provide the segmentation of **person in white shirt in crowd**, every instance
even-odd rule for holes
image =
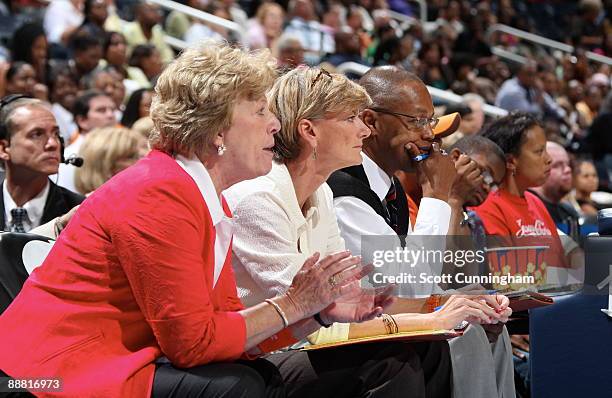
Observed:
[[[60,133],[65,142],[70,142],[73,135],[78,134],[78,128],[76,124],[72,113],[78,90],[78,83],[73,75],[71,74],[69,69],[58,67],[53,70],[50,74],[49,83],[49,97],[52,104],[52,111],[56,119],[60,129]]]
[[[276,43],[275,48],[275,56],[277,60],[278,66],[281,70],[287,70],[292,69],[304,63],[304,49],[299,39],[291,35],[283,34]]]
[[[297,37],[300,41],[304,49],[307,51],[306,58],[309,63],[316,64],[320,59],[320,55],[326,53],[332,53],[336,50],[331,30],[317,20],[317,16],[314,9],[314,6],[311,0],[291,0],[289,3],[288,12],[291,18],[283,33]]]
[[[84,0],[52,0],[47,8],[44,18],[44,28],[49,42],[63,45],[67,45],[70,37],[81,25],[84,19],[83,9],[84,7]]]
[[[363,164],[334,173],[328,182],[334,193],[334,206],[342,236],[352,253],[361,253],[368,236],[386,236],[390,240],[396,239],[395,247],[404,246],[402,235],[406,235],[405,248],[418,251],[422,244],[433,250],[445,250],[431,237],[448,235],[451,220],[456,220],[456,214],[463,214],[463,199],[459,197],[461,188],[456,181],[467,184],[466,180],[458,179],[453,160],[441,150],[433,132],[439,120],[434,117],[433,103],[425,85],[416,75],[395,67],[387,66],[370,69],[359,81],[374,101],[360,116],[372,133],[363,143]],[[463,336],[449,342],[453,367],[453,397],[515,397],[511,346],[506,328],[470,325]],[[406,195],[394,175],[399,171],[416,170],[423,194],[414,227],[410,222]],[[423,293],[428,286],[402,283],[399,288],[400,296],[411,296]],[[392,262],[385,265],[391,275],[407,271],[412,264]],[[409,300],[400,300],[388,311],[403,312],[414,310]],[[434,301],[436,307],[452,294],[443,297],[433,294],[427,301]],[[491,348],[485,328],[494,335],[500,334]],[[429,274],[439,275],[442,270],[437,270],[435,265],[430,265]],[[443,293],[438,285],[433,285],[432,293]],[[428,264],[416,264],[415,269],[427,269]],[[472,171],[479,170],[473,160]],[[450,127],[445,134],[457,128]],[[419,235],[426,236],[419,242]],[[483,180],[479,175],[475,182]]]
[[[72,142],[64,149],[64,156],[67,160],[72,157],[78,156],[80,148],[88,132],[96,128],[116,126],[117,120],[115,115],[116,109],[115,104],[111,98],[102,92],[91,90],[81,95],[75,102],[74,109],[74,117],[79,130]],[[72,191],[76,191],[75,180],[75,166],[66,164],[60,165],[57,180],[57,184],[66,188]]]
[[[203,21],[194,20],[189,28],[184,35],[184,39],[189,46],[193,46],[205,40],[210,39],[220,42],[230,39],[229,32],[224,28],[214,24],[210,24]],[[206,12],[213,15],[227,20],[231,20],[231,14],[223,7],[221,3],[216,2],[212,2],[203,10]]]
[[[115,102],[115,120],[121,120],[124,108],[124,102],[126,98],[126,89],[123,83],[123,79],[119,72],[112,66],[103,69],[99,69],[91,73],[90,75],[83,79],[83,86],[87,89],[97,90],[109,96]]]
[[[81,203],[84,198],[80,195],[58,186],[49,180],[49,176],[57,172],[61,160],[59,128],[48,104],[36,99],[19,96],[7,96],[0,101],[0,158],[5,174],[2,184],[2,194],[0,198],[0,231],[27,232],[34,228],[68,212],[71,208]]]

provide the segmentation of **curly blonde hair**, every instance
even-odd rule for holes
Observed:
[[[255,99],[263,96],[272,84],[277,75],[275,63],[269,52],[265,50],[248,53],[225,43],[205,42],[202,46],[186,50],[164,70],[158,79],[151,106],[151,115],[155,128],[150,137],[152,147],[171,154],[175,153],[190,157],[196,154],[204,154],[212,150],[213,141],[218,134],[230,128],[234,106],[237,101],[243,99]]]
[[[281,130],[275,136],[275,143],[274,150],[276,159],[283,162],[298,157],[301,149],[297,126],[302,119],[313,120],[331,118],[343,112],[358,112],[371,105],[371,100],[365,89],[341,74],[329,73],[323,69],[303,67],[298,67],[278,79],[269,93],[270,110],[279,120],[281,124]]]
[[[83,194],[87,194],[95,190],[107,181],[115,174],[119,171],[116,167],[116,163],[122,159],[133,159],[134,162],[140,158],[141,144],[146,142],[143,136],[135,131],[121,127],[108,127],[104,128],[97,128],[88,133],[84,141],[79,150],[79,155],[84,158],[83,166],[75,170],[75,184],[77,191]]]

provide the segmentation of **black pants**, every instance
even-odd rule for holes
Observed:
[[[414,344],[394,343],[357,345],[309,352],[293,351],[271,355],[255,361],[244,361],[210,364],[188,369],[178,369],[169,364],[158,365],[155,375],[152,398],[171,397],[264,397],[268,398],[284,397],[299,398],[304,397],[327,398],[354,397],[383,398],[402,397],[443,398],[450,397],[451,369],[448,344],[444,341],[440,342]]]

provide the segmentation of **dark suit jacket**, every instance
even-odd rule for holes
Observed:
[[[53,219],[66,213],[75,206],[81,203],[86,197],[71,191],[57,185],[50,181],[49,195],[48,195],[40,224],[43,224]],[[5,218],[5,209],[3,196],[0,192],[0,230],[7,231],[8,229]],[[5,181],[2,177],[0,184]]]

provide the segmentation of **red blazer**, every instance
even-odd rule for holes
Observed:
[[[215,289],[213,285],[215,231],[206,203],[192,178],[168,155],[154,150],[150,155],[110,180],[87,199],[64,231],[41,267],[34,271],[16,299],[0,318],[0,369],[14,377],[59,377],[63,379],[63,396],[84,397],[150,397],[156,358],[165,355],[178,367],[189,367],[215,361],[234,360],[242,354],[246,337],[245,321],[236,311],[244,308],[238,298],[229,253]],[[232,215],[224,202],[225,214]]]

